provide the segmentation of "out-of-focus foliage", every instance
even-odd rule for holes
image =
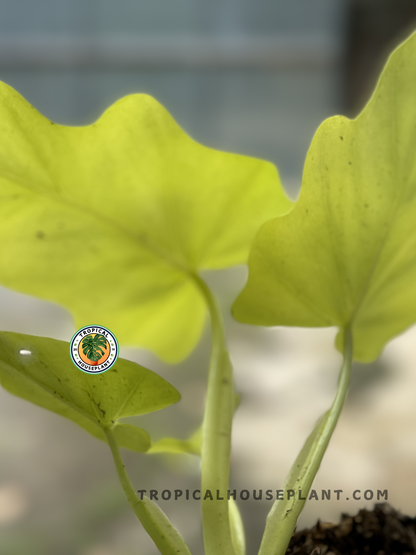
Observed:
[[[119,419],[151,412],[161,409],[178,401],[180,396],[176,389],[155,373],[135,363],[121,359],[107,372],[96,375],[84,373],[74,366],[70,358],[68,343],[51,339],[8,332],[0,332],[0,381],[2,386],[11,393],[72,420],[94,436],[106,441],[103,429],[112,428],[118,444],[135,451],[146,451],[150,445],[150,438],[145,431],[135,426],[119,422]]]
[[[78,128],[56,125],[42,116],[9,86],[0,84],[0,240],[3,246],[0,252],[0,282],[10,288],[60,303],[73,312],[77,328],[95,321],[112,329],[121,343],[149,348],[168,361],[178,361],[188,354],[200,337],[205,315],[205,302],[192,275],[202,269],[216,269],[244,263],[254,234],[264,221],[290,210],[291,202],[286,198],[273,165],[256,159],[216,151],[197,144],[184,133],[162,106],[146,94],[129,96],[116,103],[93,125]]]
[[[266,223],[256,237],[250,256],[250,274],[248,284],[233,308],[237,320],[262,325],[321,326],[339,326],[341,331],[337,339],[338,348],[342,345],[342,329],[351,325],[354,342],[354,358],[363,361],[371,361],[379,355],[386,342],[416,321],[416,156],[416,33],[391,55],[372,99],[358,118],[352,121],[339,116],[326,120],[317,131],[307,157],[300,199],[291,213]]]

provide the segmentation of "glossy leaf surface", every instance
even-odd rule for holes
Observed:
[[[379,355],[386,342],[416,321],[416,35],[413,35],[391,56],[371,100],[359,117],[353,121],[339,116],[326,120],[317,131],[306,160],[301,194],[293,212],[264,224],[256,237],[250,256],[250,274],[248,284],[234,306],[234,315],[240,321],[263,325],[317,326],[351,326],[355,345],[354,358],[369,362]],[[337,340],[338,346],[342,345],[342,331]]]
[[[8,332],[0,332],[0,381],[2,386],[11,393],[72,420],[96,437],[105,441],[104,428],[114,428],[114,434],[119,445],[137,451],[146,451],[150,445],[149,435],[140,428],[119,422],[119,419],[151,412],[161,409],[178,401],[180,396],[176,389],[156,374],[135,363],[119,358],[114,366],[105,373],[94,375],[85,373],[76,368],[70,359],[68,343],[51,339]]]
[[[135,95],[124,98],[115,104],[93,125],[78,128],[56,125],[41,115],[16,92],[5,84],[0,84],[0,267],[0,283],[15,290],[60,303],[73,313],[77,329],[96,321],[110,328],[121,343],[149,348],[168,361],[178,361],[187,355],[199,339],[205,318],[205,302],[192,276],[199,270],[223,268],[246,262],[251,241],[259,226],[270,218],[288,211],[292,206],[282,190],[275,167],[267,162],[213,150],[197,144],[184,133],[162,106],[149,96]]]

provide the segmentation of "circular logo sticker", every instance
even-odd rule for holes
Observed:
[[[97,374],[102,373],[110,369],[115,363],[118,357],[119,351],[119,346],[116,337],[111,331],[104,327],[95,325],[93,326],[86,326],[78,330],[74,335],[70,343],[70,355],[73,362],[81,371],[92,374]]]

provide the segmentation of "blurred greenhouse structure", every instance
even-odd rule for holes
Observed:
[[[299,179],[305,153],[316,126],[337,108],[339,79],[345,36],[343,26],[344,2],[337,0],[286,0],[278,2],[243,0],[215,0],[206,3],[188,0],[136,2],[124,0],[116,4],[107,0],[24,0],[17,2],[3,0],[0,4],[0,78],[20,91],[41,112],[59,123],[80,125],[94,120],[114,101],[127,94],[144,92],[152,95],[165,105],[178,121],[196,140],[223,149],[259,156],[276,162],[286,177]]]

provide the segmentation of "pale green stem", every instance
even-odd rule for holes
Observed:
[[[231,531],[233,547],[234,547],[235,555],[246,555],[246,548],[244,528],[242,520],[236,501],[232,498],[230,498],[229,503],[229,508]]]
[[[351,330],[347,327],[344,331],[344,358],[336,394],[330,410],[322,416],[316,425],[299,454],[292,467],[283,488],[286,498],[275,502],[267,518],[265,530],[258,555],[284,555],[286,551],[292,534],[305,501],[299,499],[299,492],[306,499],[341,412],[349,385],[353,351]],[[296,492],[294,497],[287,499],[287,493],[290,489]]]
[[[111,450],[117,471],[122,487],[126,497],[134,512],[148,534],[151,538],[162,555],[191,555],[189,549],[181,536],[171,523],[165,514],[155,503],[145,496],[141,500],[133,487],[126,471],[117,443],[111,430],[104,430],[109,445]]]
[[[232,422],[234,409],[234,394],[232,368],[225,340],[223,325],[220,311],[216,300],[207,285],[198,275],[194,277],[207,302],[211,314],[212,345],[202,437],[201,466],[201,486],[202,514],[205,555],[232,555],[234,551],[232,542],[227,495],[229,487],[229,478]],[[205,494],[209,489],[214,499],[204,499]]]

